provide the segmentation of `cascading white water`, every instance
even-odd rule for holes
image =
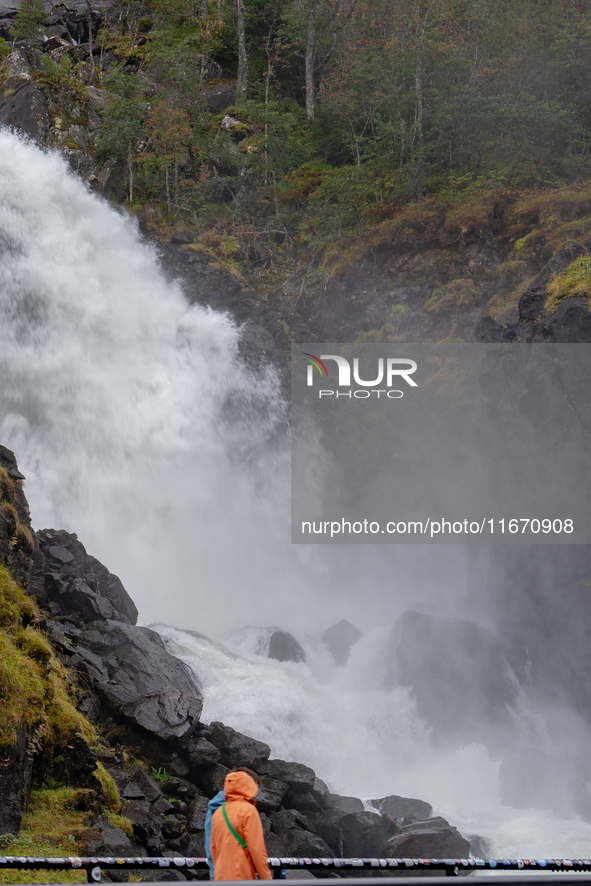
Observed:
[[[279,623],[286,628],[325,626],[345,615],[365,628],[390,623],[415,593],[449,601],[463,594],[456,550],[375,550],[371,547],[292,549],[289,543],[289,479],[286,411],[273,369],[248,370],[238,359],[239,331],[228,317],[187,304],[179,287],[165,282],[152,249],[141,243],[134,222],[91,194],[56,155],[45,153],[4,130],[0,135],[0,442],[16,451],[36,527],[51,526],[77,532],[89,551],[119,575],[137,603],[143,623],[155,620],[208,631],[251,623]],[[479,747],[468,747],[443,760],[430,751],[427,731],[405,689],[382,690],[385,632],[367,635],[344,670],[337,672],[317,645],[308,643],[308,665],[282,664],[162,629],[197,670],[206,687],[206,717],[219,718],[270,743],[275,754],[309,762],[337,791],[365,796],[403,793],[425,798],[463,830],[491,837],[498,854],[588,855],[591,826],[535,812],[526,815],[502,808],[498,796],[497,764]]]
[[[493,759],[482,745],[468,745],[450,753],[437,752],[431,746],[427,727],[418,715],[409,691],[402,687],[383,690],[389,628],[377,628],[367,633],[352,650],[347,666],[336,668],[325,646],[316,637],[300,638],[305,645],[306,663],[278,662],[265,657],[269,631],[253,628],[228,635],[227,645],[162,625],[154,625],[172,650],[199,674],[205,692],[204,720],[220,720],[270,745],[275,757],[307,763],[338,793],[375,799],[391,794],[420,798],[433,804],[435,814],[443,815],[465,835],[480,834],[487,839],[492,857],[588,857],[591,834],[591,824],[578,820],[565,820],[548,811],[502,806],[498,777],[500,761]]]

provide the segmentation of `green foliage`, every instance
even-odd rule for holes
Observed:
[[[157,768],[152,767],[151,772],[151,777],[158,782],[162,782],[172,775],[168,772],[165,767],[161,767]]]
[[[16,39],[21,39],[30,40],[35,38],[39,38],[46,33],[46,26],[49,20],[42,0],[21,0],[19,10],[15,18],[15,23],[11,29],[12,36]]]
[[[432,294],[425,304],[425,310],[430,313],[437,314],[447,313],[453,311],[464,308],[469,308],[474,306],[474,297],[476,293],[476,288],[474,284],[471,280],[463,279],[458,280],[454,280],[443,286],[437,288]]]
[[[563,273],[556,276],[547,286],[547,295],[545,303],[545,310],[547,314],[552,314],[564,299],[575,297],[583,297],[589,299],[591,295],[591,256],[583,255],[570,264]]]
[[[110,98],[101,114],[101,127],[96,142],[96,148],[101,158],[113,160],[117,164],[124,164],[130,156],[135,158],[139,143],[144,133],[145,120],[147,116],[147,104],[144,99],[137,75],[115,72],[105,79],[105,85],[111,94]]]

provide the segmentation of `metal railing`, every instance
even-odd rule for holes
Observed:
[[[299,870],[317,873],[343,871],[368,872],[379,869],[385,874],[396,869],[401,873],[407,870],[411,873],[443,871],[447,877],[463,873],[485,871],[507,872],[511,871],[591,873],[591,859],[482,859],[476,858],[452,859],[370,858],[322,858],[270,857],[268,861],[274,879],[284,878],[287,870]],[[8,869],[29,870],[85,870],[89,884],[101,882],[101,871],[140,869],[147,873],[149,869],[194,870],[207,870],[207,860],[202,857],[53,857],[0,856],[0,871]]]

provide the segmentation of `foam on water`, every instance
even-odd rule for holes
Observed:
[[[375,550],[371,547],[291,548],[289,542],[289,478],[287,417],[274,369],[248,369],[239,359],[239,331],[229,317],[198,307],[189,308],[180,288],[163,279],[154,252],[140,241],[134,222],[89,192],[60,159],[0,129],[0,442],[14,449],[23,472],[35,527],[51,526],[77,532],[89,551],[120,575],[139,607],[142,622],[155,620],[208,631],[257,622],[311,630],[347,616],[361,627],[390,624],[415,595],[446,603],[463,595],[454,548]],[[248,629],[230,639],[234,647],[164,627],[161,631],[198,673],[205,687],[205,719],[219,719],[270,744],[274,755],[311,764],[335,791],[371,798],[397,792],[425,799],[467,833],[479,832],[491,839],[494,855],[589,855],[591,827],[585,823],[561,821],[549,813],[502,808],[498,793],[498,764],[478,745],[444,756],[436,754],[406,688],[382,689],[388,628],[367,632],[344,669],[336,669],[323,648],[311,638],[305,641],[308,664],[277,663],[254,653],[264,651],[269,635]]]
[[[382,690],[389,629],[370,630],[352,650],[346,667],[336,668],[325,647],[311,636],[303,640],[307,663],[276,662],[264,656],[270,630],[255,627],[228,635],[228,645],[160,624],[154,625],[174,653],[186,661],[201,678],[205,696],[203,721],[220,720],[270,745],[274,757],[302,762],[312,767],[334,792],[369,799],[394,794],[424,799],[466,835],[480,834],[488,840],[492,857],[588,857],[591,844],[591,824],[578,820],[563,820],[549,811],[515,809],[501,804],[498,778],[500,761],[493,759],[482,745],[468,745],[446,755],[432,749],[428,728],[418,715],[413,700],[405,687]]]

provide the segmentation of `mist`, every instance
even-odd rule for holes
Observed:
[[[520,744],[513,735],[506,748],[439,735],[425,717],[410,685],[392,685],[392,657],[398,655],[393,627],[409,608],[430,617],[471,619],[506,645],[507,672],[516,682],[514,717],[536,721],[535,750],[582,759],[589,736],[582,666],[577,697],[568,698],[554,668],[531,670],[531,651],[545,630],[563,657],[571,627],[529,617],[532,603],[518,591],[533,576],[531,564],[514,553],[515,576],[502,553],[481,560],[462,546],[291,546],[290,537],[289,415],[275,368],[263,360],[256,369],[240,360],[240,331],[230,317],[187,303],[180,286],[166,282],[153,251],[141,241],[135,223],[90,193],[55,154],[45,153],[4,130],[0,132],[0,320],[0,441],[17,454],[35,528],[62,528],[77,533],[87,550],[118,574],[140,610],[140,623],[160,623],[162,634],[198,673],[206,692],[204,719],[218,719],[270,743],[274,754],[311,763],[335,790],[374,799],[390,792],[422,796],[467,833],[482,832],[505,854],[585,855],[591,829],[568,798],[558,812],[517,812],[500,797],[500,760]],[[246,626],[276,625],[295,634],[308,651],[306,664],[276,663],[243,647],[230,632]],[[320,639],[323,629],[345,617],[365,633],[343,669],[335,667]],[[512,639],[510,626],[529,623],[528,644]],[[549,606],[557,574],[533,605]],[[570,578],[574,596],[587,567],[584,561]],[[192,640],[180,628],[198,631],[212,639]],[[563,703],[556,718],[552,701],[562,692]],[[468,673],[473,665],[468,655],[460,666]],[[578,788],[585,780],[575,765]]]

